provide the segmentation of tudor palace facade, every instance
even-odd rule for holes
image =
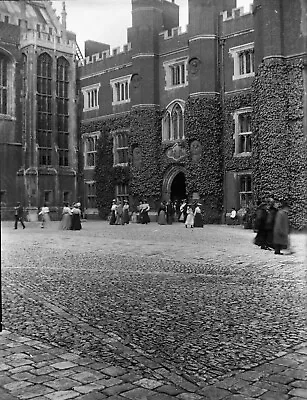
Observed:
[[[306,1],[297,0],[254,0],[249,13],[237,8],[235,0],[188,0],[189,20],[186,28],[179,27],[179,8],[174,0],[131,0],[132,25],[127,32],[127,45],[113,50],[108,44],[89,41],[85,42],[85,57],[78,60],[74,35],[66,30],[66,16],[63,8],[62,21],[55,17],[50,2],[1,2],[18,4],[20,18],[6,19],[9,10],[0,9],[1,27],[6,27],[8,39],[0,38],[0,57],[4,66],[1,70],[0,90],[7,106],[0,111],[1,166],[2,170],[1,201],[9,209],[17,199],[23,201],[29,211],[46,201],[56,210],[66,201],[80,200],[87,218],[99,215],[104,218],[108,215],[113,198],[128,198],[132,208],[146,197],[154,211],[162,200],[179,200],[184,198],[201,201],[206,223],[221,223],[232,208],[240,209],[267,197],[289,200],[291,206],[290,219],[295,228],[306,227],[306,137],[303,130],[306,125]],[[46,22],[36,22],[43,15]],[[13,79],[13,85],[6,85],[9,79]]]

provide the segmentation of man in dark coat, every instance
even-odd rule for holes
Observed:
[[[257,208],[256,212],[255,225],[255,229],[257,233],[253,243],[261,247],[261,249],[268,249],[267,245],[266,244],[266,231],[265,226],[267,217],[266,204],[265,202],[260,202],[260,203]]]
[[[14,207],[15,213],[15,224],[14,229],[17,229],[18,221],[20,222],[23,227],[24,230],[25,228],[25,226],[23,220],[23,207],[22,207],[20,202],[17,202],[15,209]]]
[[[273,235],[274,246],[275,250],[275,254],[282,254],[280,251],[287,248],[289,244],[289,222],[288,215],[289,207],[287,203],[283,202],[281,206],[281,209],[277,212],[275,220]]]
[[[265,226],[266,234],[266,245],[270,248],[274,249],[273,238],[273,233],[276,215],[278,210],[277,205],[274,200],[273,198],[269,199],[269,204]]]

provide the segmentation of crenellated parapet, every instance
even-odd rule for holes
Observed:
[[[184,34],[188,33],[188,25],[186,25],[182,27],[175,27],[169,30],[162,31],[159,35],[161,39],[162,36],[163,40],[165,40],[170,39]]]
[[[93,54],[84,58],[84,59],[78,61],[78,67],[82,67],[91,64],[102,61],[108,60],[112,62],[113,60],[115,65],[117,61],[121,55],[129,53],[131,50],[131,43],[127,43],[120,47],[113,48],[112,50],[107,50]],[[103,66],[100,67],[103,68]]]
[[[248,12],[245,12],[245,9],[242,7],[232,9],[229,13],[228,11],[224,11],[220,13],[221,17],[221,31],[222,35],[228,35],[237,32],[248,30],[254,28],[253,13],[253,5],[251,4]]]

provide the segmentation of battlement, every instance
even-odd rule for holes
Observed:
[[[118,55],[128,53],[131,49],[131,43],[127,43],[122,46],[122,48],[120,47],[113,48],[111,51],[109,50],[104,51],[93,54],[90,56],[88,56],[83,59],[78,61],[78,67],[84,66],[90,64],[92,64],[98,61],[103,61],[103,60],[112,58],[118,56]]]
[[[247,12],[246,13],[243,7],[237,8],[235,8],[230,11],[224,11],[219,14],[222,16],[222,21],[227,21],[235,19],[243,16],[252,14],[253,10],[253,4],[250,4],[249,7],[249,11]]]
[[[30,45],[36,45],[70,53],[75,53],[76,46],[75,41],[69,40],[60,36],[53,34],[45,32],[41,32],[33,29],[29,29],[24,33],[21,34],[20,42],[21,48]]]
[[[172,38],[188,33],[188,25],[187,25],[183,27],[175,27],[169,30],[162,31],[159,35],[161,37],[165,40]]]

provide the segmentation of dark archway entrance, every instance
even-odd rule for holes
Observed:
[[[186,189],[185,176],[183,172],[179,172],[174,178],[171,185],[171,193],[170,198],[171,196],[171,201],[175,201],[175,200],[179,201],[185,198],[186,198]]]

